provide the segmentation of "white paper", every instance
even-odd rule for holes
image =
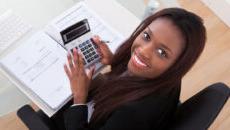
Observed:
[[[62,44],[63,44],[60,32],[69,26],[79,21],[84,19],[88,19],[88,20],[92,34],[94,35],[98,35],[104,40],[109,41],[112,43],[108,43],[108,45],[113,53],[114,53],[117,48],[121,43],[124,39],[124,37],[114,29],[105,22],[93,11],[83,2],[80,2],[62,14],[51,22],[46,28],[46,32],[54,39],[58,42]]]
[[[45,33],[39,32],[31,37],[28,41],[8,55],[1,60],[1,64],[26,87],[31,90],[42,100],[50,107],[54,109],[58,108],[67,99],[71,96],[70,85],[69,87],[69,82],[65,73],[63,66],[66,61],[66,52],[63,48],[47,35]]]
[[[0,63],[5,71],[12,77],[18,81],[22,84],[23,90],[27,95],[33,95],[33,97],[29,96],[40,108],[50,116],[51,116],[67,102],[71,97],[71,92],[69,82],[63,68],[63,66],[66,61],[66,52],[58,43],[62,44],[62,40],[60,32],[67,27],[83,19],[87,18],[89,22],[92,33],[100,36],[103,40],[107,40],[112,43],[107,43],[113,53],[125,38],[101,19],[96,13],[86,6],[84,2],[80,2],[60,15],[51,22],[46,28],[46,33],[40,32],[34,35],[30,38],[24,43],[14,50],[9,54],[1,59]],[[94,76],[98,74],[98,70],[103,66],[99,62],[96,66],[96,73]],[[26,91],[24,91],[25,87]]]

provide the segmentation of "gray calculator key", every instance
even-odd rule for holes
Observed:
[[[97,54],[95,55],[94,56],[95,59],[99,57],[99,55]]]
[[[86,44],[86,42],[83,42],[82,45],[85,46]]]
[[[96,50],[98,47],[94,42],[93,45]]]
[[[94,51],[94,49],[93,48],[89,48],[90,51]]]
[[[85,58],[88,59],[89,57],[89,55],[86,55]]]
[[[87,40],[86,43],[88,43],[88,44],[92,42],[89,40]]]

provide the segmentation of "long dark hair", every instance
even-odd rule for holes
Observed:
[[[193,13],[187,11],[183,9],[177,8],[168,8],[160,11],[150,16],[143,21],[136,29],[132,34],[116,51],[114,56],[112,60],[111,68],[111,72],[107,74],[107,79],[105,83],[94,88],[91,88],[90,93],[93,94],[93,99],[95,103],[94,109],[95,109],[90,121],[91,125],[96,123],[101,120],[107,119],[110,114],[116,109],[121,106],[129,102],[134,101],[154,93],[158,94],[161,92],[167,92],[173,88],[178,86],[181,82],[182,77],[186,74],[193,65],[200,55],[203,50],[205,44],[206,38],[206,31],[201,18]],[[137,77],[124,76],[120,77],[123,72],[127,70],[127,65],[129,60],[131,56],[131,47],[133,42],[138,35],[153,21],[158,18],[163,18],[161,17],[167,18],[173,22],[179,29],[183,35],[185,42],[185,48],[174,64],[162,74],[154,79],[150,79]]]

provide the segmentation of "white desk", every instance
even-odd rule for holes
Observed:
[[[12,9],[17,14],[21,16],[27,21],[33,25],[35,29],[39,29],[43,28],[46,24],[56,16],[73,5],[75,2],[72,0],[6,0],[0,0],[0,14],[1,14],[8,9]],[[92,8],[106,21],[125,36],[129,36],[140,22],[138,18],[136,17],[125,8],[113,0],[86,0],[87,4]],[[15,110],[19,107],[29,102],[30,102],[11,82],[0,72],[0,84],[1,82],[0,91],[0,116],[9,112]]]

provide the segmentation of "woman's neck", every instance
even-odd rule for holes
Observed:
[[[133,74],[127,70],[123,72],[120,76],[120,77],[127,76],[132,76]]]

